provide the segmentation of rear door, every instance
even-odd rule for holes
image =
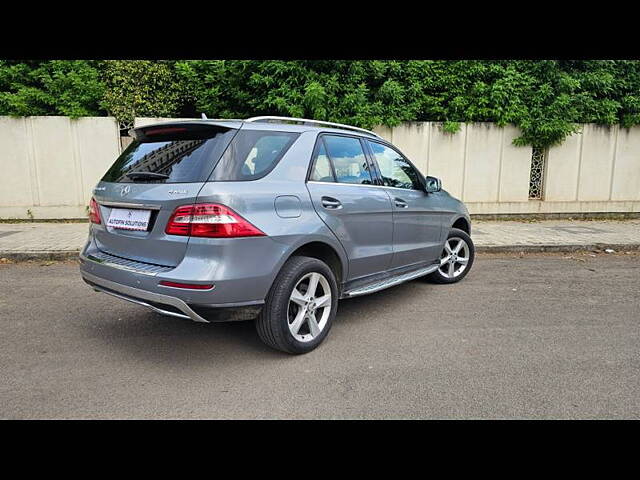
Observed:
[[[386,271],[390,265],[393,253],[393,223],[390,199],[383,189],[374,185],[372,166],[364,152],[364,146],[359,138],[345,135],[321,134],[316,143],[312,167],[307,185],[315,210],[344,246],[349,260],[349,281]]]
[[[393,247],[394,253],[390,268],[402,267],[416,264],[435,262],[439,256],[441,248],[442,218],[442,212],[437,200],[433,196],[426,193],[420,172],[397,150],[380,142],[365,140],[373,159],[383,184],[392,204],[394,229],[393,230]]]
[[[159,265],[176,266],[184,257],[189,237],[164,234],[166,225],[174,209],[181,205],[195,203],[199,192],[237,130],[213,124],[177,124],[144,127],[136,130],[137,137],[118,158],[94,190],[94,197],[99,205],[102,222],[92,227],[97,248],[113,255]]]

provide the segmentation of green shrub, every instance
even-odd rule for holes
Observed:
[[[629,127],[640,123],[640,62],[636,61],[358,61],[262,61],[240,60],[186,61],[0,61],[0,115],[112,115],[122,121],[130,121],[136,116],[199,116],[203,111],[211,118],[241,118],[265,114],[305,117],[351,124],[366,128],[381,124],[394,126],[406,121],[441,121],[446,132],[456,133],[461,122],[494,122],[500,125],[515,124],[523,133],[514,142],[518,145],[549,146],[560,142],[577,130],[579,123],[616,124]]]
[[[0,61],[0,114],[16,116],[39,115],[60,115],[73,117],[102,115],[106,113],[102,105],[106,87],[100,77],[97,61],[69,61],[55,60],[43,62],[34,61],[28,62]]]

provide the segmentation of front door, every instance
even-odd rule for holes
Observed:
[[[378,142],[367,140],[368,146],[377,166],[383,184],[392,204],[394,229],[393,236],[393,244],[394,254],[392,259],[391,268],[401,267],[423,263],[429,264],[435,262],[439,257],[442,246],[442,212],[437,198],[425,191],[420,172],[405,158],[397,150]]]

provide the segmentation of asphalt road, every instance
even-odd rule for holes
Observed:
[[[306,356],[289,356],[270,350],[259,341],[251,322],[206,325],[162,317],[139,307],[90,290],[80,279],[75,263],[0,265],[0,418],[517,418],[640,418],[640,255],[559,255],[516,256],[481,255],[466,280],[453,286],[432,285],[418,280],[370,296],[342,301],[331,334],[320,348]]]

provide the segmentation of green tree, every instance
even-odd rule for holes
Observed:
[[[183,86],[178,83],[173,64],[175,62],[161,61],[135,60],[109,60],[102,63],[103,80],[105,85],[104,104],[109,114],[121,121],[131,122],[136,117],[172,117],[180,113],[183,102]]]
[[[102,115],[106,113],[102,105],[104,93],[104,85],[100,78],[98,62],[92,61],[72,61],[54,60],[52,61],[31,61],[27,62],[11,61],[0,61],[0,114],[16,116],[37,115],[61,115],[73,117]]]
[[[461,122],[495,122],[500,125],[515,124],[523,133],[515,142],[518,146],[528,144],[543,147],[558,143],[578,129],[580,123],[619,124],[625,127],[640,124],[640,61],[531,61],[513,60],[491,61],[330,61],[224,60],[202,61],[118,61],[0,61],[0,115],[112,115],[122,121],[130,121],[136,116],[196,117],[203,111],[211,118],[243,118],[256,115],[276,115],[305,117],[351,124],[367,128],[382,124],[392,127],[406,121],[441,121],[448,132],[456,132]]]
[[[209,116],[236,117],[265,114],[300,116],[352,124],[367,128],[380,124],[394,126],[404,121],[442,121],[446,131],[455,132],[461,122],[495,122],[502,126],[511,123],[521,128],[522,136],[515,141],[517,145],[532,144],[545,147],[559,142],[577,129],[579,123],[620,124],[628,126],[640,123],[640,62],[633,61],[304,61],[185,61],[176,63],[179,81],[186,86],[192,115],[204,110]]]

